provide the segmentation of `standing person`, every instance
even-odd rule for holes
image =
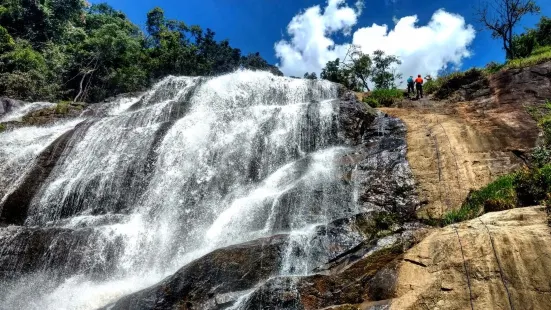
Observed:
[[[420,74],[419,74],[417,78],[415,80],[416,87],[417,93],[417,99],[422,98],[423,98],[423,80]]]
[[[414,81],[413,76],[410,76],[407,80],[408,98],[410,95],[410,93],[414,93],[415,92],[414,89]]]

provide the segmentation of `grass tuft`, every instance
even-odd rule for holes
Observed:
[[[511,174],[499,178],[482,189],[471,191],[460,209],[451,211],[444,215],[443,222],[447,225],[471,219],[476,217],[483,213],[506,210],[514,208],[517,204],[517,196],[514,185],[516,174]]]
[[[535,49],[529,57],[510,60],[505,64],[504,69],[518,69],[536,65],[551,60],[551,46],[540,47]]]
[[[395,89],[376,89],[369,94],[369,96],[364,98],[364,102],[368,103],[371,107],[379,107],[383,106],[386,107],[390,106],[399,101],[403,99],[405,95],[403,90]]]

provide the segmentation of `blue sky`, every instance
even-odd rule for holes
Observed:
[[[229,39],[232,46],[240,48],[244,53],[257,51],[272,64],[280,62],[275,53],[274,44],[282,39],[290,39],[285,29],[294,16],[315,5],[320,5],[323,9],[327,2],[323,0],[146,0],[115,0],[99,1],[93,0],[92,3],[105,2],[122,11],[134,22],[140,25],[144,24],[147,11],[156,6],[163,8],[168,18],[178,19],[190,24],[197,24],[205,28],[209,27],[215,31],[218,39]],[[386,24],[393,28],[393,19],[417,14],[419,20],[417,25],[426,25],[436,10],[443,8],[447,12],[462,15],[468,24],[472,24],[477,29],[475,38],[469,48],[473,56],[462,60],[462,67],[482,66],[491,61],[503,61],[504,54],[500,47],[500,42],[492,39],[487,31],[480,32],[474,18],[474,9],[480,0],[446,0],[442,1],[412,0],[365,0],[365,7],[352,30],[377,24]],[[551,1],[539,0],[543,15],[551,16]],[[525,17],[518,31],[525,26],[533,26],[540,17]],[[350,38],[338,33],[332,37],[337,44],[350,41]],[[353,7],[355,0],[347,0],[348,6]]]

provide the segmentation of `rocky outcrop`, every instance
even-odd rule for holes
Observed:
[[[372,240],[363,244],[324,266],[324,272],[304,277],[280,277],[271,279],[258,288],[240,305],[242,309],[333,309],[337,307],[357,309],[359,305],[374,304],[387,304],[386,300],[394,294],[397,276],[396,267],[402,253],[423,237],[424,230],[415,225],[404,225],[396,232],[381,238]]]
[[[391,309],[487,309],[549,309],[551,302],[550,266],[551,262],[551,234],[543,207],[530,207],[486,214],[479,218],[464,223],[435,230],[422,241],[407,252],[397,266],[398,272],[395,297],[391,301]]]
[[[109,310],[126,309],[222,309],[233,304],[239,296],[252,289],[257,283],[277,274],[278,269],[282,259],[283,251],[288,239],[288,235],[277,235],[264,239],[260,239],[242,244],[216,250],[190,263],[171,276],[155,286],[125,297],[114,304],[104,308]]]
[[[495,97],[495,103],[502,105],[508,104],[519,105],[535,105],[543,103],[547,100],[551,100],[551,61],[533,66],[520,69],[510,69],[505,71],[501,71],[492,76],[490,80],[490,85]]]
[[[531,117],[519,108],[509,112],[496,109],[477,112],[468,104],[455,104],[430,101],[414,103],[412,107],[399,109],[387,107],[384,111],[403,120],[407,126],[408,161],[415,177],[419,198],[423,204],[420,213],[424,216],[439,218],[445,213],[460,207],[471,189],[478,189],[492,182],[499,176],[510,173],[525,165],[524,159],[518,156],[535,146],[538,130]]]
[[[275,236],[217,250],[204,256],[181,268],[178,272],[152,287],[123,298],[107,308],[113,309],[223,309],[238,304],[243,309],[317,309],[338,305],[357,305],[368,302],[382,302],[394,293],[396,274],[396,263],[403,252],[419,241],[426,228],[408,221],[414,218],[418,203],[412,174],[406,159],[405,125],[399,120],[374,110],[356,100],[353,93],[343,92],[339,101],[339,127],[336,135],[340,141],[350,147],[350,151],[340,158],[338,163],[343,183],[354,184],[357,188],[360,213],[349,218],[342,218],[316,228],[308,243],[308,253],[288,235]],[[307,257],[309,269],[306,277],[286,276],[282,272],[285,255]]]

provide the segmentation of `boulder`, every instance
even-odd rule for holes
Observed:
[[[188,264],[174,274],[156,285],[125,297],[113,304],[109,305],[104,308],[112,310],[123,309],[216,309],[224,308],[234,303],[239,296],[254,288],[257,283],[265,281],[276,274],[282,259],[283,252],[288,240],[288,235],[276,235],[271,237],[257,240],[216,250]]]

